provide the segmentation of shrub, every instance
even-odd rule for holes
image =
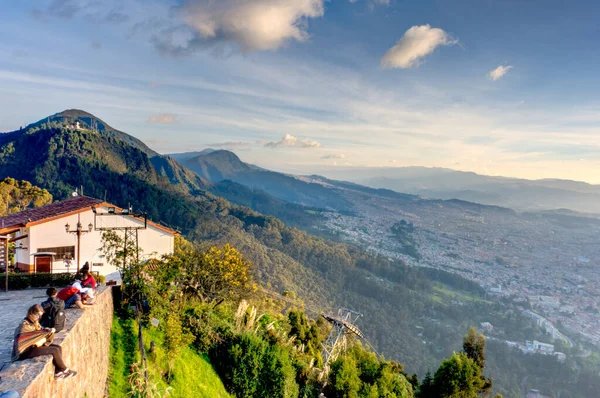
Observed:
[[[106,276],[105,275],[97,274],[96,272],[95,278],[97,283],[100,284],[104,284],[106,280]]]
[[[28,288],[60,287],[66,286],[70,284],[74,281],[75,275],[72,273],[9,273],[9,279],[8,286],[9,290],[20,290]],[[6,275],[6,274],[0,274],[0,285],[2,285]]]
[[[270,346],[268,342],[256,335],[245,333],[234,337],[231,341],[224,343],[217,352],[213,352],[215,360],[213,363],[221,377],[231,393],[240,398],[260,397],[267,398],[296,398],[300,390],[295,380],[295,371],[291,363],[288,350],[276,345]]]

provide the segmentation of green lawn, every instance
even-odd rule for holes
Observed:
[[[435,283],[433,288],[434,292],[434,301],[439,302],[448,303],[448,300],[456,300],[466,302],[478,302],[490,304],[494,304],[492,302],[481,298],[473,294],[470,294],[466,292],[458,291],[450,289],[449,287],[443,284],[439,283]]]
[[[130,371],[129,369],[132,363],[137,360],[137,341],[133,332],[133,324],[132,320],[122,320],[114,315],[111,330],[110,360],[109,369],[109,397],[121,397],[126,396],[129,387],[128,378]]]
[[[178,398],[186,398],[192,396],[202,398],[227,398],[231,397],[226,391],[222,382],[212,366],[208,358],[205,354],[201,354],[189,347],[184,349],[176,360],[170,386],[172,388],[169,397]],[[164,337],[162,331],[150,325],[149,328],[143,331],[144,344],[148,353],[151,341],[156,342],[156,349],[154,353],[148,354],[149,370],[154,377],[155,382],[159,382],[160,388],[166,388],[167,384],[164,380],[164,376],[167,371],[167,363],[163,346]]]
[[[231,397],[226,391],[219,377],[216,373],[206,355],[197,353],[193,348],[185,348],[175,362],[171,383],[167,384],[165,378],[167,370],[167,363],[163,346],[164,338],[162,332],[151,325],[142,331],[148,359],[148,369],[151,382],[156,383],[163,392],[170,386],[169,397],[180,398],[186,397],[227,398]],[[137,352],[137,332],[133,321],[121,319],[114,317],[111,338],[111,365],[109,391],[109,397],[122,397],[127,395],[129,384],[127,378],[129,374],[129,366],[140,356]],[[156,348],[154,353],[149,352],[151,341],[155,342]]]

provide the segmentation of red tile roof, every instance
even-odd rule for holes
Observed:
[[[7,228],[25,226],[30,223],[34,223],[40,221],[85,209],[90,209],[92,205],[97,205],[104,202],[98,199],[85,196],[78,197],[27,210],[5,216],[0,218],[0,229],[4,230]]]
[[[75,198],[53,203],[48,205],[11,214],[0,218],[0,234],[9,233],[14,231],[22,227],[38,224],[70,214],[75,214],[89,209],[93,206],[99,207],[101,206],[114,207],[119,211],[123,210],[118,207],[111,204],[95,198],[84,196],[80,196]],[[172,229],[148,220],[148,224],[174,235],[179,233]]]

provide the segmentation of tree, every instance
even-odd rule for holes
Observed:
[[[0,216],[22,211],[30,207],[38,207],[52,203],[52,195],[46,190],[33,185],[27,181],[18,181],[9,177],[0,182]]]
[[[486,353],[486,340],[483,334],[478,334],[475,327],[471,327],[468,333],[463,337],[463,352],[478,365],[481,370],[485,369]],[[487,392],[491,391],[492,385],[492,380],[481,375],[481,378],[483,382],[482,392]]]
[[[186,248],[178,251],[168,258],[166,266],[180,270],[179,281],[187,293],[194,295],[204,302],[210,303],[216,306],[226,299],[237,300],[256,288],[251,270],[251,264],[232,246],[227,244],[220,248],[212,247],[205,252],[198,248]]]
[[[100,249],[104,255],[108,263],[117,267],[121,273],[121,276],[125,279],[126,275],[137,262],[142,251],[136,244],[135,240],[131,239],[126,241],[115,231],[103,231],[101,238],[102,247]]]
[[[434,394],[430,397],[449,398],[476,398],[481,391],[484,385],[484,381],[481,376],[481,369],[475,362],[464,353],[454,353],[451,357],[443,361],[439,368],[435,373],[432,384]]]
[[[431,375],[431,373],[427,372],[424,378],[422,383],[419,388],[417,395],[419,397],[426,398],[435,397],[435,390],[433,384],[433,378]]]
[[[296,374],[295,370],[292,366],[289,353],[284,347],[275,345],[266,350],[263,365],[260,389],[258,396],[269,398],[296,398],[299,393],[299,387],[295,380]]]
[[[332,363],[328,383],[325,389],[325,394],[327,397],[338,398],[358,398],[362,383],[359,376],[359,371],[357,367],[356,362],[353,358],[349,357],[350,358],[340,359]]]
[[[175,361],[181,352],[181,349],[190,345],[194,341],[195,337],[183,329],[179,312],[173,311],[168,314],[164,328],[165,334],[165,346],[167,353],[168,375],[167,379],[170,381]]]
[[[483,334],[478,334],[475,327],[471,327],[468,333],[464,336],[463,341],[463,350],[466,355],[470,358],[482,369],[485,367],[486,343],[485,338]]]
[[[299,393],[299,388],[295,380],[295,371],[291,364],[288,350],[278,345],[270,346],[268,342],[253,334],[245,333],[234,337],[229,343],[229,346],[221,356],[214,362],[218,367],[223,379],[229,390],[234,396],[242,398],[260,397],[271,398],[296,398]]]
[[[296,336],[295,344],[299,345],[303,344],[305,348],[305,352],[311,356],[316,358],[320,358],[319,351],[319,344],[320,340],[318,327],[314,324],[311,325],[305,314],[299,310],[293,310],[288,313],[288,321],[290,325],[290,329],[289,336]]]

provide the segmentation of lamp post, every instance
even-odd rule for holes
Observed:
[[[67,223],[65,226],[65,232],[76,235],[77,239],[77,275],[80,271],[80,243],[81,235],[88,233],[92,231],[94,227],[92,223],[89,224],[87,230],[84,230],[82,225],[80,221],[80,215],[78,212],[78,221],[75,229],[73,230],[70,229],[70,225]]]

